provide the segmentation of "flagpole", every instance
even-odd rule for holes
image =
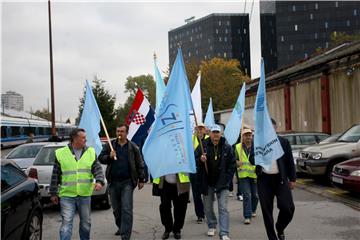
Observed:
[[[110,147],[111,151],[114,151],[113,147],[110,140],[107,130],[107,129],[103,120],[102,116],[100,114],[100,119],[105,133],[108,143]],[[114,160],[117,160],[116,155],[114,156]]]
[[[191,104],[192,106],[192,110],[194,114],[194,117],[196,129],[198,129],[198,124],[196,114],[194,108],[193,103]],[[202,139],[199,139],[198,132],[197,132],[196,136],[198,139],[202,154],[203,156],[204,154],[204,150],[202,142]],[[205,166],[206,173],[208,173],[207,161],[206,163],[206,161],[204,162]],[[202,73],[201,72],[200,69],[198,75]],[[190,99],[192,103],[192,99],[190,97]]]

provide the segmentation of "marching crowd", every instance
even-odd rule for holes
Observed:
[[[191,187],[198,224],[206,220],[208,230],[206,234],[210,237],[218,234],[221,240],[230,240],[229,223],[229,212],[227,208],[229,192],[235,174],[238,181],[239,191],[238,199],[243,198],[243,210],[244,224],[251,224],[251,219],[255,217],[258,203],[260,202],[264,223],[268,239],[273,240],[285,240],[284,230],[291,221],[294,213],[295,208],[291,191],[295,186],[296,179],[295,168],[290,145],[286,139],[278,137],[284,152],[283,156],[274,161],[270,169],[266,170],[260,166],[255,164],[253,142],[253,133],[251,129],[243,128],[238,143],[233,146],[229,145],[222,135],[222,131],[220,125],[215,125],[208,129],[201,123],[196,128],[192,139],[195,151],[196,173],[192,174],[184,173],[170,174],[154,179],[150,178],[153,184],[153,195],[160,197],[159,211],[164,231],[161,239],[168,239],[171,233],[175,239],[181,239],[181,232],[183,228]],[[91,221],[90,217],[91,207],[91,197],[93,190],[100,190],[104,184],[104,175],[100,163],[107,165],[105,176],[109,184],[110,199],[117,228],[115,235],[120,235],[121,239],[126,240],[131,238],[133,219],[133,192],[135,188],[141,189],[149,177],[143,159],[141,149],[135,144],[127,139],[128,129],[127,124],[120,124],[116,130],[117,138],[104,146],[98,158],[93,148],[86,146],[86,131],[80,128],[74,129],[70,135],[70,142],[67,146],[56,151],[55,160],[50,189],[51,199],[54,204],[60,204],[60,212],[62,220],[60,231],[60,240],[71,239],[74,215],[77,208],[80,218],[80,225],[79,232],[81,240],[90,239]],[[273,219],[273,208],[275,196],[279,210],[277,220]],[[218,208],[218,217],[214,211],[214,202]],[[272,118],[272,122],[276,130],[276,123]]]

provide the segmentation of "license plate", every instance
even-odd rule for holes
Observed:
[[[341,178],[336,177],[332,177],[332,181],[336,183],[343,184],[343,179]]]
[[[305,166],[305,163],[301,161],[298,161],[298,165],[301,166]]]

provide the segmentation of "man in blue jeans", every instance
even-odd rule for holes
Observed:
[[[136,144],[127,139],[128,131],[128,125],[122,124],[116,128],[117,139],[113,140],[111,143],[113,147],[114,151],[110,151],[110,147],[107,143],[98,157],[101,163],[108,165],[106,171],[106,178],[110,184],[109,188],[111,201],[116,224],[118,229],[114,235],[120,235],[122,240],[128,240],[131,236],[133,220],[133,190],[137,185],[139,190],[143,188],[145,176],[144,171],[144,163],[141,156],[140,151]]]
[[[232,179],[236,166],[234,153],[232,148],[221,135],[221,129],[219,125],[215,125],[211,127],[210,138],[204,141],[204,152],[203,154],[199,146],[195,152],[197,168],[197,177],[200,190],[203,195],[203,200],[206,218],[207,218],[208,229],[207,236],[214,236],[216,231],[217,221],[213,207],[215,199],[215,193],[217,198],[219,214],[219,225],[220,229],[219,234],[221,240],[230,240],[229,235],[229,213],[227,208],[229,183]]]
[[[96,158],[95,150],[91,147],[86,147],[86,134],[84,129],[76,128],[70,134],[70,144],[55,151],[55,159],[50,188],[51,200],[54,204],[58,204],[60,200],[62,222],[60,230],[60,240],[70,240],[72,236],[73,220],[75,213],[77,207],[80,219],[80,225],[79,232],[81,240],[86,240],[90,239],[90,233],[91,223],[90,219],[91,205],[91,197],[93,190],[100,191],[104,183],[104,177],[101,165]],[[94,185],[94,177],[96,182]]]

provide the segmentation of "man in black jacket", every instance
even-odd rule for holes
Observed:
[[[269,171],[267,171],[258,165],[256,166],[258,194],[263,215],[264,223],[269,240],[285,240],[284,230],[291,221],[295,210],[295,206],[293,200],[291,190],[295,188],[296,180],[296,172],[291,147],[287,139],[277,136],[284,151],[284,155],[272,163],[272,165]],[[273,209],[273,204],[275,195],[277,199],[277,206],[279,210],[279,214],[275,226],[277,233],[276,235],[274,228]],[[255,166],[254,153],[254,149],[252,149],[249,160]],[[275,129],[276,131],[276,123],[274,119],[271,119]]]
[[[139,149],[136,144],[127,139],[128,129],[128,125],[122,124],[116,128],[117,139],[112,141],[111,143],[113,147],[114,151],[111,151],[110,147],[107,143],[98,157],[100,162],[108,165],[106,171],[106,177],[108,181],[112,207],[118,231],[114,235],[121,235],[122,240],[128,240],[131,236],[133,220],[133,190],[137,185],[139,190],[143,188],[145,175],[144,174],[144,164]]]
[[[220,239],[229,240],[229,213],[227,209],[228,193],[229,183],[232,179],[236,168],[235,156],[232,148],[226,141],[224,137],[221,137],[221,129],[219,125],[216,125],[211,128],[210,137],[204,141],[204,153],[203,155],[199,146],[195,152],[197,167],[197,178],[201,194],[203,194],[203,200],[206,219],[207,219],[208,229],[207,236],[214,236],[216,231],[217,220],[215,215],[213,206],[216,194],[219,212],[219,223],[220,229],[219,233]]]

